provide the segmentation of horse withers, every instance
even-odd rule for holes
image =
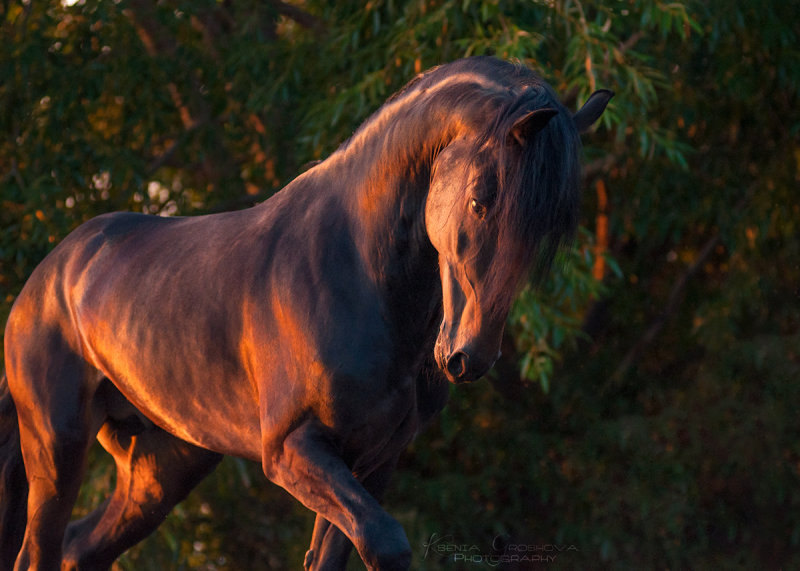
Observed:
[[[573,115],[539,76],[524,67],[485,57],[460,60],[423,73],[383,105],[336,152],[260,205],[241,211],[186,218],[164,218],[128,213],[102,215],[77,228],[38,265],[13,305],[5,331],[6,375],[0,385],[0,564],[3,569],[103,569],[157,527],[168,513],[227,453],[262,463],[264,474],[318,514],[305,568],[338,569],[345,566],[352,545],[369,569],[408,569],[412,552],[402,527],[378,504],[395,463],[421,426],[445,405],[449,383],[476,381],[494,364],[513,295],[532,267],[545,272],[556,250],[576,228],[579,196],[579,133],[598,120],[612,94],[599,90]],[[116,459],[116,488],[105,502],[82,520],[70,521],[90,444],[95,437]]]

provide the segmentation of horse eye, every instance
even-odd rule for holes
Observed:
[[[470,207],[473,213],[480,218],[484,218],[487,210],[486,206],[477,199],[473,197],[470,202]]]

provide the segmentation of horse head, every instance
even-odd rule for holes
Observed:
[[[476,381],[488,371],[500,355],[500,345],[505,323],[516,292],[533,267],[542,270],[548,267],[558,245],[573,234],[577,221],[579,166],[578,159],[579,147],[578,132],[587,129],[602,113],[613,93],[602,91],[594,94],[579,112],[572,115],[557,103],[532,109],[519,101],[508,104],[490,132],[481,136],[461,136],[450,143],[435,157],[425,209],[425,226],[430,241],[438,253],[443,315],[435,347],[435,360],[452,383]]]

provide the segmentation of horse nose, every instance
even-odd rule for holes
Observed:
[[[469,363],[469,358],[463,351],[456,351],[448,358],[446,365],[446,369],[450,376],[455,380],[461,379],[463,377],[467,374]]]

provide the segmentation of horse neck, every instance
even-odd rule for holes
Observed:
[[[385,111],[365,124],[350,141],[321,165],[331,188],[336,188],[351,220],[351,230],[366,272],[384,298],[400,333],[423,340],[438,323],[441,289],[438,268],[438,256],[429,239],[425,228],[425,204],[429,190],[432,166],[439,152],[457,136],[459,124],[443,122],[441,108],[411,112],[396,104],[389,113]]]
[[[424,211],[430,183],[431,168],[439,152],[450,143],[458,133],[460,126],[457,120],[445,121],[440,109],[406,109],[402,99],[367,122],[346,145],[330,157],[331,171],[339,178],[335,183],[342,186],[343,198],[354,221],[354,233],[369,272],[377,283],[403,281],[403,274],[416,274],[420,269],[415,266],[431,262],[434,251],[428,239],[424,222]]]

